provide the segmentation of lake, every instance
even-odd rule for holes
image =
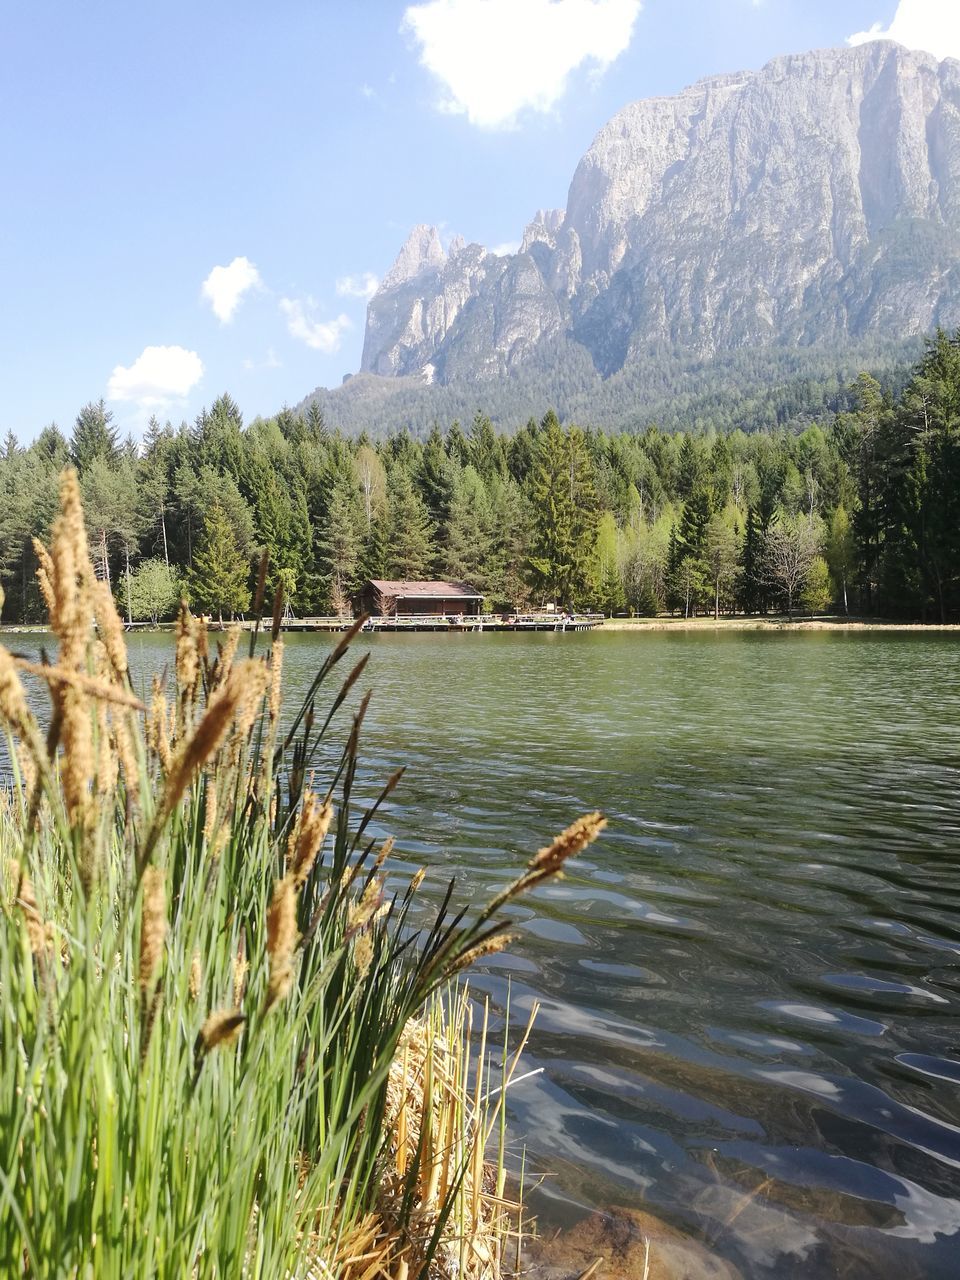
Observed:
[[[547,1222],[569,1223],[589,1208],[641,1207],[695,1235],[750,1277],[957,1277],[960,1253],[960,642],[946,634],[599,633],[584,635],[425,635],[364,638],[355,648],[373,653],[364,684],[375,689],[367,726],[364,783],[367,794],[399,763],[409,769],[381,824],[397,836],[399,859],[433,868],[428,885],[456,873],[461,901],[490,896],[553,834],[586,809],[604,809],[610,829],[567,874],[513,911],[521,938],[511,951],[477,973],[472,983],[502,1009],[510,981],[512,1018],[520,1027],[534,999],[542,1004],[525,1069],[543,1069],[511,1090],[515,1165],[521,1136],[543,1184],[530,1203]],[[287,638],[288,699],[307,684],[330,640],[293,634]],[[168,660],[170,637],[138,635],[130,643],[136,667],[149,673]],[[28,651],[36,640],[17,636],[12,647]]]

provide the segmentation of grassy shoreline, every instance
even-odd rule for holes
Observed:
[[[960,632],[960,624],[929,624],[877,619],[847,619],[836,617],[797,618],[748,616],[715,618],[707,616],[694,618],[668,617],[646,618],[617,618],[605,620],[600,630],[622,632],[677,631],[788,631],[796,633],[807,631],[876,632]]]

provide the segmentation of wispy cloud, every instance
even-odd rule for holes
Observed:
[[[227,266],[215,266],[202,284],[201,294],[210,304],[215,314],[222,323],[229,323],[236,312],[244,295],[251,289],[262,287],[262,281],[256,266],[245,256],[235,257]]]
[[[135,402],[143,408],[163,406],[172,399],[185,397],[200,380],[204,371],[203,363],[196,352],[175,346],[147,346],[130,367],[116,365],[109,380],[107,394],[110,400]]]
[[[881,22],[875,23],[869,30],[853,34],[848,39],[848,43],[855,45],[878,39],[891,39],[911,48],[925,51],[939,58],[952,57],[960,58],[960,4],[955,0],[900,0],[893,18],[888,27],[884,28]]]
[[[339,296],[358,298],[368,300],[375,294],[379,285],[379,279],[371,272],[366,272],[356,275],[349,275],[339,278],[336,282],[336,291]]]
[[[520,241],[515,240],[501,243],[492,247],[490,251],[497,256],[509,256],[518,252],[520,248]]]
[[[265,370],[271,370],[283,367],[282,363],[278,358],[273,348],[269,347],[264,361],[257,361],[252,358],[245,358],[243,362],[243,366],[246,371]]]
[[[420,62],[440,80],[445,92],[438,105],[441,110],[466,115],[470,122],[481,127],[500,128],[513,126],[521,110],[550,111],[564,94],[570,73],[586,62],[602,72],[628,47],[642,0],[486,0],[429,0],[406,8],[402,26],[420,45]]]
[[[288,298],[281,298],[279,304],[281,312],[285,315],[289,333],[309,347],[325,354],[332,354],[339,350],[344,332],[352,328],[352,322],[344,313],[329,321],[314,320],[309,313],[316,305],[311,298],[304,301]]]

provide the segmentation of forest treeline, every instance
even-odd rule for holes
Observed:
[[[418,440],[403,431],[380,441],[328,430],[318,406],[244,424],[239,407],[225,394],[188,426],[152,421],[142,443],[122,442],[102,401],[82,408],[69,437],[51,424],[26,448],[9,436],[0,457],[0,570],[4,622],[24,622],[41,618],[33,537],[45,538],[56,508],[58,474],[71,462],[79,471],[90,542],[98,573],[110,582],[123,615],[136,620],[169,618],[183,593],[199,608],[223,617],[249,608],[260,549],[270,549],[270,590],[280,586],[298,616],[345,612],[355,591],[369,578],[449,578],[467,581],[484,593],[488,610],[547,603],[614,613],[825,611],[950,621],[960,616],[960,336],[940,333],[931,340],[899,396],[884,392],[871,375],[859,375],[846,410],[829,425],[789,431],[668,433],[653,427],[632,435],[562,426],[552,410],[511,434],[498,432],[481,412],[465,430],[457,421]]]

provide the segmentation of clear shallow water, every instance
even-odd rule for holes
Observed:
[[[535,1198],[537,1211],[565,1222],[587,1207],[641,1206],[698,1235],[750,1277],[956,1277],[960,1267],[960,645],[951,636],[817,633],[380,637],[358,644],[373,653],[365,684],[374,687],[365,752],[367,794],[399,763],[409,771],[383,816],[403,859],[436,867],[433,884],[456,871],[462,896],[480,900],[502,885],[547,838],[584,810],[603,808],[611,828],[565,878],[514,910],[521,941],[473,980],[501,1009],[511,980],[513,1020],[522,1024],[534,998],[542,1003],[527,1065],[544,1071],[512,1091],[512,1127],[547,1178]],[[294,635],[286,638],[290,697],[311,678],[328,640]],[[131,642],[139,667],[149,673],[167,660],[169,637],[138,636]]]

